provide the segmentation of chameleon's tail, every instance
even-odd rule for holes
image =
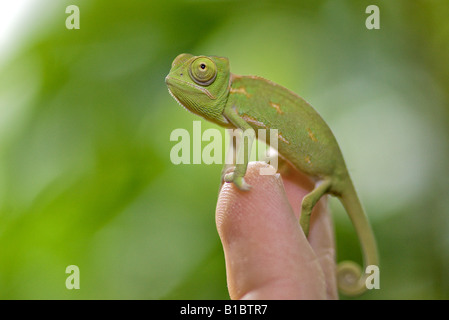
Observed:
[[[350,186],[340,199],[348,214],[357,232],[363,253],[364,263],[365,268],[369,265],[373,265],[378,266],[379,261],[376,242],[375,238],[367,217],[357,195],[354,187],[350,179],[348,179]],[[344,294],[353,296],[363,293],[366,289],[365,281],[367,276],[357,263],[350,261],[342,261],[337,268],[337,278],[339,290]]]

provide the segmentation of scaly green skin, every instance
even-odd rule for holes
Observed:
[[[303,99],[294,93],[283,87],[260,77],[248,76],[238,76],[230,73],[229,62],[227,58],[211,56],[195,56],[188,54],[181,54],[173,61],[171,71],[165,79],[171,95],[188,110],[210,121],[227,128],[253,129],[256,135],[259,129],[278,129],[278,151],[281,157],[298,170],[307,174],[316,181],[315,188],[302,200],[301,209],[300,224],[306,236],[308,235],[310,218],[313,207],[324,194],[331,194],[339,198],[351,219],[361,242],[365,265],[378,265],[378,257],[375,239],[369,223],[350,178],[341,152],[333,133],[317,112]],[[366,276],[355,263],[347,261],[338,264],[337,278],[340,291],[348,295],[358,295],[366,290],[365,282]],[[225,175],[224,181],[234,183],[240,190],[249,190],[250,186],[245,181],[244,177],[246,172],[248,157],[244,157],[244,163],[236,163],[234,171]],[[240,144],[238,154],[244,154],[250,150],[253,139],[258,137],[253,135]]]

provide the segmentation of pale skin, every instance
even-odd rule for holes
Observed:
[[[278,129],[278,153],[290,167],[306,175],[313,183],[308,193],[302,197],[300,208],[299,221],[304,237],[310,240],[312,210],[324,195],[330,194],[339,198],[353,223],[360,240],[364,256],[365,265],[378,265],[378,257],[376,243],[369,223],[351,180],[339,147],[335,138],[328,126],[315,110],[303,99],[294,93],[283,87],[260,77],[235,75],[230,72],[228,59],[221,57],[194,56],[189,54],[181,54],[174,60],[169,74],[166,78],[166,83],[172,96],[186,109],[210,121],[227,128],[236,128],[254,133],[241,143],[237,152],[237,158],[244,158],[243,162],[239,162],[230,170],[224,170],[223,181],[234,184],[240,191],[248,191],[252,187],[247,181],[248,157],[238,157],[249,152],[253,140],[257,138],[257,129]],[[352,262],[343,262],[338,265],[336,276],[340,291],[347,295],[355,295],[363,293],[366,289],[365,282],[366,274],[362,273],[360,267]]]
[[[338,299],[335,269],[335,254],[333,229],[325,197],[320,200],[314,208],[309,233],[307,238],[297,222],[300,214],[298,203],[313,187],[313,183],[305,176],[294,170],[287,171],[283,170],[281,175],[260,175],[258,170],[268,165],[261,162],[250,162],[245,176],[252,187],[251,192],[243,192],[230,183],[224,183],[220,191],[216,211],[216,221],[218,232],[222,242],[225,255],[229,295],[233,299]]]

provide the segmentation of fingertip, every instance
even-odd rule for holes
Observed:
[[[257,218],[257,214],[261,208],[265,208],[264,212],[267,211],[274,213],[278,210],[274,210],[286,203],[279,203],[275,200],[285,196],[281,179],[278,174],[270,176],[263,176],[259,175],[259,169],[266,164],[259,162],[251,162],[248,166],[245,178],[251,186],[251,190],[240,190],[232,183],[224,183],[221,188],[217,204],[216,213],[216,221],[218,232],[226,240],[228,236],[233,234],[242,228],[240,223],[245,223]],[[266,210],[269,208],[273,210]]]
[[[299,224],[292,210],[285,192],[282,180],[279,175],[265,176],[259,174],[259,169],[267,165],[263,163],[250,163],[245,177],[253,188],[249,191],[241,191],[231,184],[223,185],[217,204],[216,217],[217,228],[222,242],[226,260],[228,286],[231,298],[236,299],[244,297],[272,299],[292,298],[299,299],[307,297],[322,298],[324,293],[321,286],[316,283],[324,280],[315,256],[304,235],[300,229]]]

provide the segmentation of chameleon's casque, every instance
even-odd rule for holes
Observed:
[[[171,70],[165,80],[171,95],[186,109],[208,120],[225,127],[244,129],[254,129],[254,134],[240,144],[238,154],[250,151],[252,140],[257,137],[257,129],[278,129],[278,151],[281,157],[291,164],[294,168],[309,175],[315,182],[315,188],[302,199],[301,208],[300,224],[306,235],[308,234],[310,218],[313,207],[324,194],[331,194],[339,198],[352,221],[361,242],[365,265],[378,265],[378,257],[376,243],[369,223],[351,180],[338,144],[331,130],[318,113],[302,98],[284,87],[262,78],[253,76],[240,76],[231,74],[228,59],[214,56],[194,56],[190,54],[181,54],[173,61]],[[349,295],[359,294],[366,290],[365,282],[366,276],[355,263],[346,261],[339,264],[337,274],[338,285],[342,292]],[[242,190],[250,190],[244,179],[247,166],[247,157],[244,157],[245,163],[236,163],[234,171],[225,175],[224,180],[233,183]]]

